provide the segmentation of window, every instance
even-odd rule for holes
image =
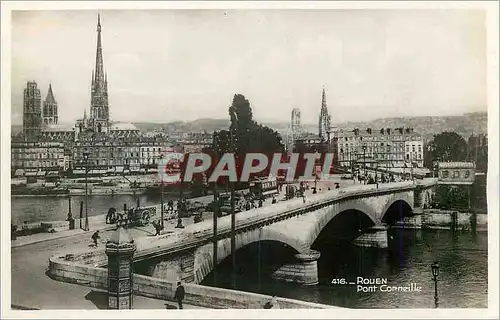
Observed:
[[[460,172],[458,171],[454,171],[454,177],[452,178],[460,178]]]
[[[449,173],[448,170],[444,170],[443,172],[442,170],[442,174],[443,178],[448,178],[449,177]]]
[[[468,170],[467,169],[464,173],[464,178],[469,178],[470,175],[470,171]]]

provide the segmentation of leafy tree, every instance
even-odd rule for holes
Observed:
[[[428,154],[427,163],[432,163],[433,160],[442,161],[462,161],[466,160],[467,154],[467,144],[464,138],[458,134],[454,132],[443,132],[434,136],[433,139],[429,144],[429,150]]]

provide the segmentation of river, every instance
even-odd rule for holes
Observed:
[[[319,285],[305,286],[276,280],[255,270],[262,270],[258,268],[249,268],[242,274],[236,276],[236,289],[337,306],[352,308],[434,308],[434,286],[430,266],[435,259],[440,265],[438,287],[440,308],[487,308],[488,265],[487,260],[488,245],[486,233],[455,233],[445,230],[390,230],[391,239],[388,249],[362,248],[351,245],[334,245],[322,246],[318,263]],[[420,292],[357,292],[357,286],[332,284],[332,279],[344,278],[352,282],[356,281],[357,277],[372,278],[386,278],[389,286],[402,286],[414,283],[422,288]],[[232,288],[230,263],[223,263],[202,282],[202,284],[227,288]],[[252,259],[245,256],[240,259]]]
[[[68,207],[68,196],[11,196],[12,224],[21,224],[25,221],[31,222],[48,221],[58,221],[67,219]],[[122,210],[125,203],[128,207],[136,205],[137,198],[132,195],[93,195],[88,197],[88,212],[89,216],[101,214],[106,214],[109,208],[112,207]],[[160,204],[160,197],[153,195],[139,195],[140,206],[156,205]],[[79,216],[79,202],[85,200],[85,196],[76,195],[72,195],[72,213],[75,218]],[[165,195],[163,200],[168,201],[169,197]]]

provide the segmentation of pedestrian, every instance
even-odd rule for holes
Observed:
[[[276,202],[277,202],[275,197],[273,196],[272,200],[272,204],[276,204]]]
[[[100,239],[99,232],[99,230],[98,230],[96,231],[95,231],[91,237],[92,241],[93,240],[95,247],[98,247],[98,239]]]
[[[263,206],[263,202],[262,199],[259,199],[259,200],[258,204],[259,208]]]
[[[161,224],[159,220],[158,222],[154,222],[153,225],[156,231],[155,237],[156,236],[162,235],[160,234],[162,227],[161,229]]]
[[[183,309],[183,305],[182,304],[185,294],[185,290],[181,283],[181,281],[178,281],[177,284],[177,288],[175,292],[174,299],[178,302],[179,308],[179,309]]]

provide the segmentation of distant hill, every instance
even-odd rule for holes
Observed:
[[[362,129],[370,127],[376,130],[382,128],[409,127],[413,127],[415,131],[421,133],[426,140],[431,139],[433,135],[445,131],[454,131],[467,138],[472,134],[487,133],[487,112],[479,112],[455,116],[448,116],[400,117],[378,119],[366,122],[347,122],[338,124],[332,123],[336,126],[343,129],[351,129],[356,127]],[[174,131],[189,132],[200,132],[204,131],[211,132],[215,130],[223,130],[229,128],[229,119],[215,119],[203,118],[193,121],[185,122],[179,121],[164,123],[133,122],[133,124],[142,131],[148,131],[165,129]],[[290,125],[288,122],[258,122],[282,133],[288,132]],[[318,129],[317,124],[303,124],[303,131],[316,133]],[[20,133],[23,125],[12,125],[12,134]]]

